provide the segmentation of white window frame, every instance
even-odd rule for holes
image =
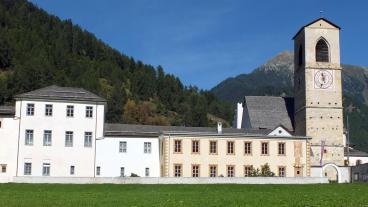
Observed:
[[[66,108],[66,116],[69,117],[74,117],[74,106],[72,105],[67,105]]]
[[[125,177],[125,167],[120,167],[120,177]]]
[[[127,142],[125,141],[120,141],[119,144],[119,153],[127,153]]]
[[[93,118],[93,106],[86,106],[86,115],[85,113],[86,118]]]
[[[147,154],[151,154],[152,150],[152,146],[151,142],[144,142],[144,153]]]
[[[149,177],[150,175],[150,168],[146,167],[145,170],[145,177]]]
[[[28,146],[33,146],[34,136],[34,130],[28,129],[26,129],[25,134],[25,145]]]
[[[96,168],[96,175],[99,176],[101,175],[101,168],[102,167],[98,166]]]
[[[50,173],[51,167],[50,163],[43,163],[42,170],[42,176],[50,176]]]
[[[51,104],[45,104],[45,116],[53,116],[53,105]]]
[[[33,103],[28,103],[26,109],[26,115],[29,116],[34,116],[35,106],[35,104]]]
[[[84,135],[84,147],[92,147],[92,137],[93,133],[91,132],[85,132]]]
[[[73,147],[73,143],[74,133],[73,131],[66,131],[65,134],[65,147]]]
[[[24,175],[32,175],[32,163],[30,162],[25,162],[24,165]]]
[[[76,166],[72,165],[70,167],[70,175],[75,175],[75,167]]]
[[[44,130],[43,141],[43,146],[52,146],[52,131],[50,130]]]

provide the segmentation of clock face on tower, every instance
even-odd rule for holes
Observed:
[[[314,75],[314,80],[315,88],[324,89],[330,88],[332,86],[333,82],[333,78],[332,71],[328,70],[317,70]]]

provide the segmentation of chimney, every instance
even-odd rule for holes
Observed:
[[[218,122],[217,125],[217,130],[218,134],[222,134],[222,122]]]

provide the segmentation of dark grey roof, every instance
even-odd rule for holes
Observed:
[[[146,134],[154,136],[158,136],[160,134],[167,132],[167,133],[171,132],[180,133],[180,132],[187,133],[206,133],[211,134],[217,133],[217,128],[213,127],[214,128],[208,127],[195,127],[173,126],[165,126],[143,125],[121,124],[105,124],[105,135],[108,136],[122,135],[122,134],[126,135],[133,134]],[[221,133],[226,134],[245,133],[244,129],[228,128],[223,128]]]
[[[15,115],[15,107],[13,106],[0,106],[0,115]]]
[[[307,24],[300,28],[296,34],[295,34],[293,38],[294,40],[296,36],[306,27],[310,26],[310,25],[315,23],[316,22],[320,20],[322,20],[330,24],[340,30],[341,30],[341,27],[340,27],[332,22],[326,19],[326,18],[320,17],[322,18],[319,18]]]
[[[62,100],[81,101],[102,102],[106,102],[106,100],[82,88],[65,87],[61,87],[54,85],[52,85],[47,87],[39,89],[18,95],[15,96],[16,99],[37,99],[58,100]]]
[[[249,129],[274,129],[281,125],[289,131],[292,132],[294,131],[294,99],[285,97],[261,96],[246,96],[244,100],[244,106],[242,124],[242,128]]]
[[[368,153],[366,152],[360,151],[350,147],[349,150],[349,156],[356,157],[368,157]],[[348,153],[347,151],[347,147],[345,147],[345,151],[344,153],[346,157]]]

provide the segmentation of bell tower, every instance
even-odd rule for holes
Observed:
[[[295,133],[299,135],[311,137],[310,163],[312,167],[320,167],[330,163],[339,166],[344,166],[343,106],[342,105],[342,79],[341,75],[342,69],[340,63],[340,48],[339,39],[340,27],[322,17],[301,28],[294,37],[294,86],[295,108]]]

